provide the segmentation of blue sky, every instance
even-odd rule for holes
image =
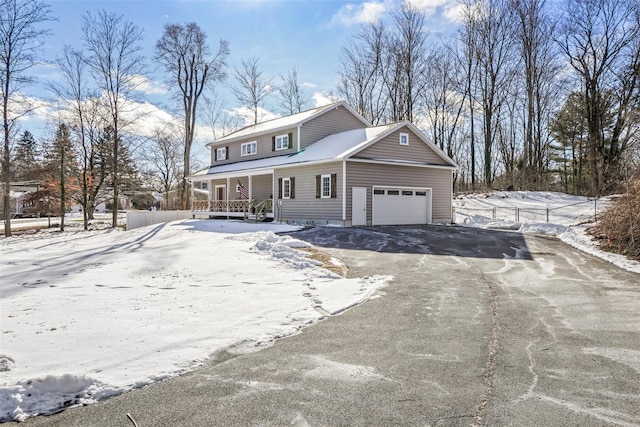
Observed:
[[[340,49],[364,24],[387,18],[407,0],[386,0],[362,2],[353,2],[334,0],[252,0],[229,1],[215,0],[173,0],[103,1],[51,0],[50,4],[57,21],[49,24],[53,34],[46,39],[45,60],[52,61],[60,54],[65,43],[77,48],[82,48],[82,14],[104,10],[120,14],[144,30],[143,52],[147,59],[147,78],[151,81],[142,97],[163,111],[173,106],[171,96],[161,90],[164,77],[161,70],[157,70],[152,60],[155,42],[160,38],[165,24],[195,22],[207,33],[210,45],[215,48],[221,38],[230,42],[229,75],[243,58],[259,57],[262,71],[277,84],[278,77],[295,66],[309,96],[313,96],[316,103],[323,102],[335,89],[339,78],[336,72]],[[429,30],[434,32],[455,30],[456,26],[452,18],[457,4],[456,0],[409,0],[424,9],[428,17]],[[55,78],[56,70],[52,65],[38,67],[33,70],[38,82],[45,82]],[[228,89],[234,82],[231,76],[221,85],[220,92],[224,95],[228,110],[238,106]],[[40,84],[24,90],[30,95],[45,98],[49,96]],[[42,126],[33,118],[23,123],[22,128],[35,127],[33,134],[41,133],[36,128]],[[277,113],[276,106],[267,104],[267,109]],[[200,137],[205,140],[209,137],[203,131]]]

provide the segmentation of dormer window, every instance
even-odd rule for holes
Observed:
[[[284,135],[279,135],[275,137],[275,150],[281,150],[288,149],[289,147],[289,135],[287,134],[282,134]]]
[[[399,136],[399,144],[402,145],[409,145],[409,134],[407,133],[400,133]]]
[[[228,159],[228,152],[227,147],[216,148],[216,159],[217,161],[224,160]]]
[[[243,143],[241,146],[241,156],[245,156],[252,155],[257,153],[257,141],[252,141],[254,142]]]

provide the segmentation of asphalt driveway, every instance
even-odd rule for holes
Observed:
[[[372,300],[259,351],[239,355],[232,350],[216,353],[208,366],[178,378],[140,389],[101,403],[27,421],[24,425],[91,426],[133,426],[130,416],[139,426],[330,425],[359,426],[404,425],[577,426],[640,425],[640,277],[549,238],[454,227],[315,228],[291,234],[316,245],[349,265],[351,276],[390,274],[396,279]]]

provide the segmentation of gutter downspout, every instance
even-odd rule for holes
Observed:
[[[190,180],[191,188],[190,187],[191,199],[191,204],[190,202],[191,208],[192,213],[194,209],[194,203],[195,199],[194,194],[194,188],[193,181]],[[195,219],[195,216],[194,217]]]
[[[342,216],[343,224],[346,220],[346,202],[347,194],[346,192],[347,186],[346,179],[347,181],[346,172],[346,161],[343,160],[342,165]]]

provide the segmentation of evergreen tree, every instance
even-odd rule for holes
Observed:
[[[551,123],[551,128],[555,143],[552,147],[555,151],[554,161],[560,165],[559,172],[565,192],[580,195],[589,193],[589,164],[587,154],[587,141],[588,133],[583,99],[579,93],[575,92],[568,96],[562,108],[557,114]]]
[[[87,145],[89,149],[87,155],[86,178],[87,194],[85,210],[88,220],[94,219],[94,212],[97,205],[106,200],[107,196],[104,191],[104,185],[108,182],[110,167],[109,161],[113,139],[111,128],[108,127],[102,130],[96,131],[92,128],[86,133]],[[80,193],[81,202],[79,203],[84,204],[84,197]]]
[[[102,151],[100,159],[100,168],[98,169],[104,178],[104,184],[107,184],[111,191],[113,190],[115,181],[118,183],[120,195],[130,196],[140,188],[141,184],[140,175],[131,153],[129,145],[120,136],[117,138],[118,148],[117,177],[114,173],[113,146],[113,129],[109,127],[102,133],[100,146]],[[118,197],[118,206],[113,206],[113,203],[107,205],[116,210],[122,208]],[[96,196],[101,195],[96,192]]]
[[[48,164],[47,170],[48,174],[48,178],[45,183],[46,188],[59,203],[59,214],[61,218],[60,227],[60,231],[64,231],[65,223],[65,215],[71,204],[74,194],[79,191],[78,178],[78,169],[68,128],[64,123],[59,125],[54,139],[48,148],[47,158]]]
[[[25,130],[22,134],[16,145],[11,163],[12,167],[12,181],[36,181],[42,178],[42,170],[41,153],[37,143],[34,137],[30,132]]]

